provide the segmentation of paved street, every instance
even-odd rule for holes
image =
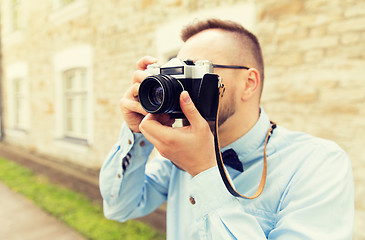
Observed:
[[[43,211],[27,199],[7,188],[4,184],[0,182],[0,194],[1,198],[0,211],[0,240],[46,240],[50,239],[57,240],[83,240],[84,238],[72,229],[67,226],[63,223]]]

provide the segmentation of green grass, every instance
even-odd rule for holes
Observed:
[[[35,175],[32,171],[26,168],[4,158],[0,158],[0,181],[4,183],[11,189],[27,197],[40,207],[65,223],[89,239],[115,240],[120,239],[126,240],[161,239],[165,239],[165,236],[161,234],[146,224],[135,221],[128,221],[125,223],[121,223],[105,219],[102,208],[99,204],[93,203],[86,197],[81,194],[64,187],[50,183],[47,178],[39,175]]]

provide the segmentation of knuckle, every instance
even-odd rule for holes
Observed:
[[[200,114],[196,108],[196,107],[192,105],[190,106],[186,109],[187,113],[191,116],[194,116]]]
[[[138,82],[137,82],[132,85],[134,86],[132,86],[134,91],[138,92],[139,88],[141,84]]]
[[[140,88],[140,83],[136,83],[138,82],[135,83],[131,86],[130,91],[133,97],[134,97],[138,96],[139,86]]]
[[[131,82],[135,83],[139,83],[143,81],[148,75],[149,74],[142,70],[136,70],[133,74],[133,81]]]
[[[138,81],[140,75],[140,71],[142,70],[138,70],[134,72],[133,75],[132,82],[134,83]]]
[[[139,124],[139,128],[141,131],[145,130],[145,126],[146,122],[145,119],[142,119]]]
[[[142,130],[143,130],[144,126],[144,121],[143,118],[139,125],[139,129]]]
[[[198,111],[197,110],[195,106],[192,105],[187,109],[189,113],[193,114],[197,114]]]
[[[136,67],[139,67],[140,64],[144,62],[143,61],[144,57],[142,57],[136,61]]]
[[[121,98],[119,101],[119,105],[121,109],[124,109],[125,107],[125,98]]]
[[[124,99],[133,99],[137,97],[138,97],[139,85],[141,84],[137,83],[133,83],[126,91],[123,96]]]
[[[142,57],[138,60],[137,60],[136,64],[136,68],[139,69],[143,69],[144,64],[145,66],[145,61],[146,57],[144,57],[146,56]]]

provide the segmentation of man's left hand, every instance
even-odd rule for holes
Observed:
[[[173,128],[169,125],[165,125],[167,115],[147,114],[140,124],[139,129],[142,133],[156,148],[162,156],[172,161],[177,166],[194,176],[216,165],[214,146],[214,139],[208,123],[200,114],[194,105],[187,91],[183,91],[180,96],[180,105],[182,110],[190,124],[191,125],[178,128]]]

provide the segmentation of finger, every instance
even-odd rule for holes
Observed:
[[[172,133],[171,131],[171,127],[166,126],[162,124],[158,121],[158,115],[154,114],[147,114],[145,118],[141,121],[139,128],[142,133],[144,134],[147,139],[151,141],[151,143],[156,146],[155,147],[159,146],[164,143],[162,142],[165,140],[169,139],[169,137]]]
[[[149,56],[145,56],[143,57],[137,61],[136,66],[138,70],[142,70],[143,72],[147,67],[147,66],[153,63],[156,63],[157,61],[157,59],[153,57]]]
[[[187,91],[183,91],[180,96],[180,106],[183,112],[190,124],[192,126],[197,125],[195,126],[200,126],[201,122],[205,122],[204,118],[202,117],[192,101]]]
[[[138,94],[140,83],[134,83],[125,93],[125,98],[137,100],[138,98]]]
[[[132,83],[141,83],[144,79],[150,75],[151,75],[150,73],[140,70],[136,70],[138,71],[135,71],[132,79]]]
[[[138,113],[143,115],[147,115],[147,113],[143,108],[139,102],[132,100],[128,99],[124,98],[126,99],[122,99],[120,103],[121,109],[123,112],[124,113],[128,113],[133,112]]]
[[[147,114],[143,119],[140,124],[139,127],[139,131],[154,145],[157,149],[160,144],[160,140],[158,139],[158,135],[156,135],[152,130],[152,133],[151,134],[151,130],[156,124],[160,124],[158,122],[154,123],[153,121],[155,121],[153,117],[153,114]]]

